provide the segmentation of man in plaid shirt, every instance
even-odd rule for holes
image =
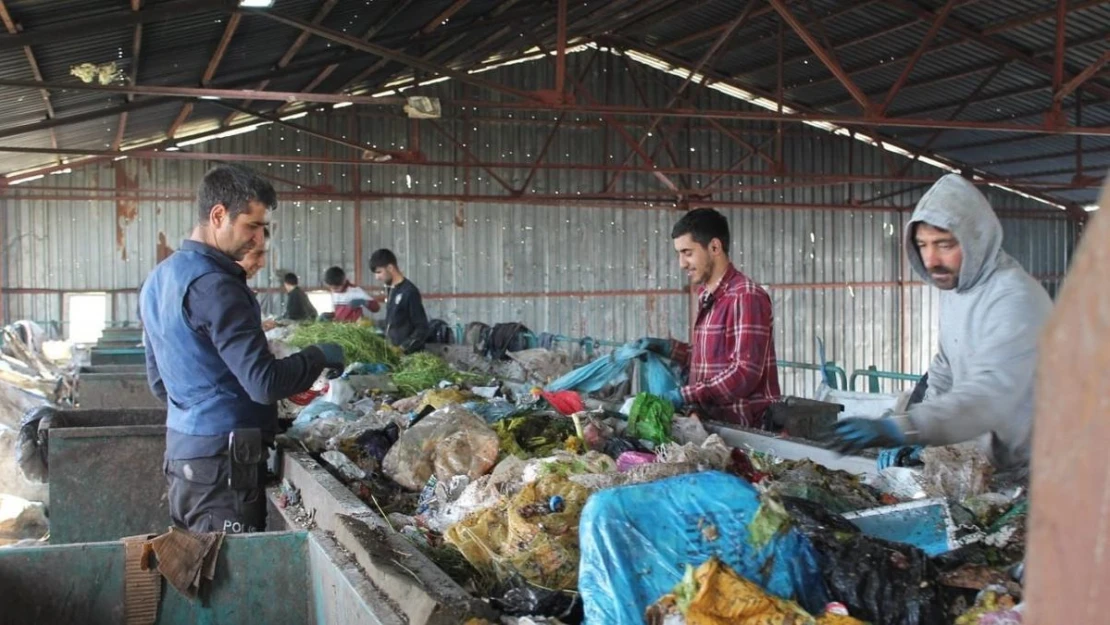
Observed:
[[[680,266],[699,289],[698,312],[691,344],[656,338],[644,338],[637,343],[640,347],[673,359],[688,369],[688,385],[670,392],[667,397],[677,409],[692,406],[701,416],[751,427],[763,427],[763,414],[773,401],[781,395],[774,348],[772,304],[768,293],[732,265],[728,253],[730,239],[729,224],[723,215],[712,209],[697,209],[687,213],[673,226],[672,235]]]

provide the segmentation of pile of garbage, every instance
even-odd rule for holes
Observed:
[[[906,625],[1010,623],[1020,611],[1020,589],[1009,570],[1023,558],[1025,500],[1023,490],[989,493],[990,481],[961,475],[943,454],[926,455],[922,481],[910,489],[896,467],[869,481],[807,461],[790,461],[730,446],[695,418],[677,415],[659,395],[678,380],[672,369],[626,347],[554,380],[526,373],[519,379],[498,378],[488,369],[452,364],[428,352],[402,358],[376,344],[372,330],[347,325],[347,332],[367,332],[358,339],[365,353],[378,353],[373,362],[353,362],[338,377],[322,378],[312,390],[282,403],[283,443],[312,453],[354,492],[464,587],[519,622],[692,623],[781,623]],[[903,537],[884,534],[882,519],[939,512],[940,549],[912,532]],[[645,390],[618,404],[596,400],[633,379]],[[295,351],[296,331],[271,338],[275,353]]]

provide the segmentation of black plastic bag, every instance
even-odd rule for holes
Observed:
[[[58,411],[50,406],[38,406],[25,412],[21,420],[16,449],[16,460],[20,470],[27,479],[38,482],[47,482],[48,475],[47,435],[52,423],[58,418]]]
[[[556,618],[567,625],[580,625],[584,620],[584,611],[580,596],[576,593],[543,589],[528,583],[521,578],[517,577],[509,581],[508,585],[499,589],[491,597],[491,605],[507,616],[539,616]]]
[[[380,466],[388,452],[399,437],[399,425],[391,422],[385,428],[377,430],[369,430],[359,435],[355,442],[359,450],[368,457],[373,457]]]
[[[783,502],[798,529],[808,537],[818,552],[827,591],[831,599],[844,604],[853,617],[877,625],[947,625],[945,601],[937,581],[939,572],[924,552],[910,545],[891,542],[863,535],[858,528],[842,517],[828,511],[818,504],[798,498],[783,498]]]

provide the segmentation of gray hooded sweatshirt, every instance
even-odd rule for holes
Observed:
[[[1052,301],[1042,286],[1002,249],[1002,226],[985,197],[968,180],[954,173],[942,177],[919,201],[905,232],[908,259],[915,272],[927,282],[933,284],[915,244],[915,224],[924,223],[952,232],[960,244],[962,258],[957,289],[940,292],[938,351],[929,368],[928,389],[923,402],[910,408],[907,415],[897,417],[909,444],[946,445],[975,440],[1001,470],[1020,469],[1029,463],[1034,404],[1033,393],[1039,335],[1051,312]]]

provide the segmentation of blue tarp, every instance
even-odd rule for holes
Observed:
[[[807,538],[789,526],[785,511],[774,512],[773,505],[764,510],[758,492],[741,478],[714,471],[679,476],[651,483],[603,490],[592,495],[583,510],[580,522],[580,556],[579,585],[588,625],[641,625],[645,609],[671,590],[681,579],[687,564],[697,567],[715,555],[738,573],[779,597],[795,600],[812,613],[821,613],[828,602],[816,552]]]
[[[549,384],[545,390],[550,391],[573,390],[585,393],[596,392],[609,385],[618,384],[628,379],[630,367],[635,359],[641,359],[639,374],[640,390],[661,396],[673,389],[680,387],[682,383],[680,376],[674,371],[670,361],[654,353],[639,349],[631,345],[626,345],[618,348],[609,354],[570,372]]]

